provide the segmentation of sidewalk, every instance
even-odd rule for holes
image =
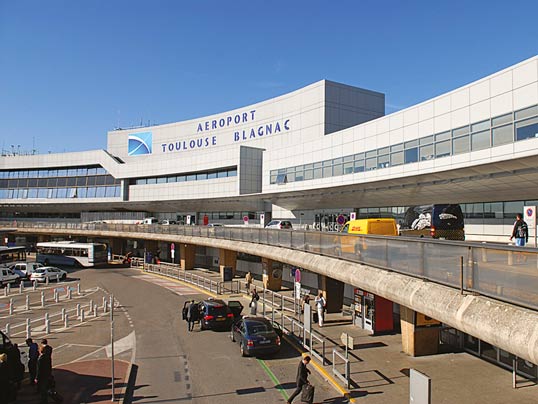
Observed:
[[[111,361],[104,359],[75,362],[53,368],[53,372],[56,382],[57,390],[63,398],[63,403],[87,403],[98,404],[111,402]],[[115,402],[122,402],[126,386],[128,376],[128,372],[130,368],[129,363],[116,359],[114,368],[115,384]],[[36,391],[35,386],[29,384],[29,380],[25,379],[21,388],[18,393],[17,402],[22,403],[35,404],[39,403],[39,395]],[[54,402],[50,397],[48,402]]]
[[[347,395],[351,402],[372,403],[409,402],[409,369],[413,368],[429,376],[432,381],[432,402],[444,403],[465,402],[480,404],[515,402],[535,402],[538,386],[534,383],[518,377],[520,389],[511,389],[511,372],[464,352],[440,354],[421,357],[411,357],[401,351],[401,334],[396,332],[383,335],[375,335],[352,324],[352,316],[339,313],[326,314],[324,327],[320,328],[316,323],[312,327],[313,331],[325,339],[325,353],[327,362],[325,366],[316,360],[316,366],[324,378]],[[346,349],[340,338],[344,332],[353,338],[354,346],[349,352],[351,387],[346,390],[343,384],[332,373],[332,349],[337,348],[343,355]],[[243,314],[248,314],[250,298],[246,293],[244,278],[237,277],[242,287],[241,299],[245,307]],[[215,280],[220,280],[220,273],[197,268],[191,272]],[[253,284],[259,293],[264,289],[261,280],[255,280]],[[278,292],[288,297],[293,297],[293,290],[285,288]],[[262,314],[263,307],[261,299],[258,304],[258,315]],[[266,316],[271,317],[270,304],[266,305]],[[343,372],[342,360],[337,360],[339,371]],[[280,312],[275,311],[275,320],[279,322]],[[286,310],[287,317],[299,317]],[[219,297],[236,299],[237,295]],[[314,309],[313,298],[310,303]],[[322,349],[318,343],[318,352]]]

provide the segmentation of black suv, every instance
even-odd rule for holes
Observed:
[[[201,330],[212,329],[229,330],[234,320],[234,315],[232,311],[223,300],[209,298],[200,302],[201,324]]]

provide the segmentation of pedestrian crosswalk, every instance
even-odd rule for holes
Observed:
[[[180,296],[198,294],[201,293],[192,288],[178,283],[171,280],[164,279],[160,277],[156,276],[149,275],[143,274],[145,275],[140,275],[134,276],[134,278],[146,281],[157,285],[165,288]]]

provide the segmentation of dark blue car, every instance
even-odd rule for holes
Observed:
[[[238,343],[240,347],[241,356],[249,356],[268,355],[277,353],[280,349],[281,343],[281,339],[279,333],[273,328],[273,324],[267,319],[262,317],[244,317],[232,325],[231,336],[232,341]]]

